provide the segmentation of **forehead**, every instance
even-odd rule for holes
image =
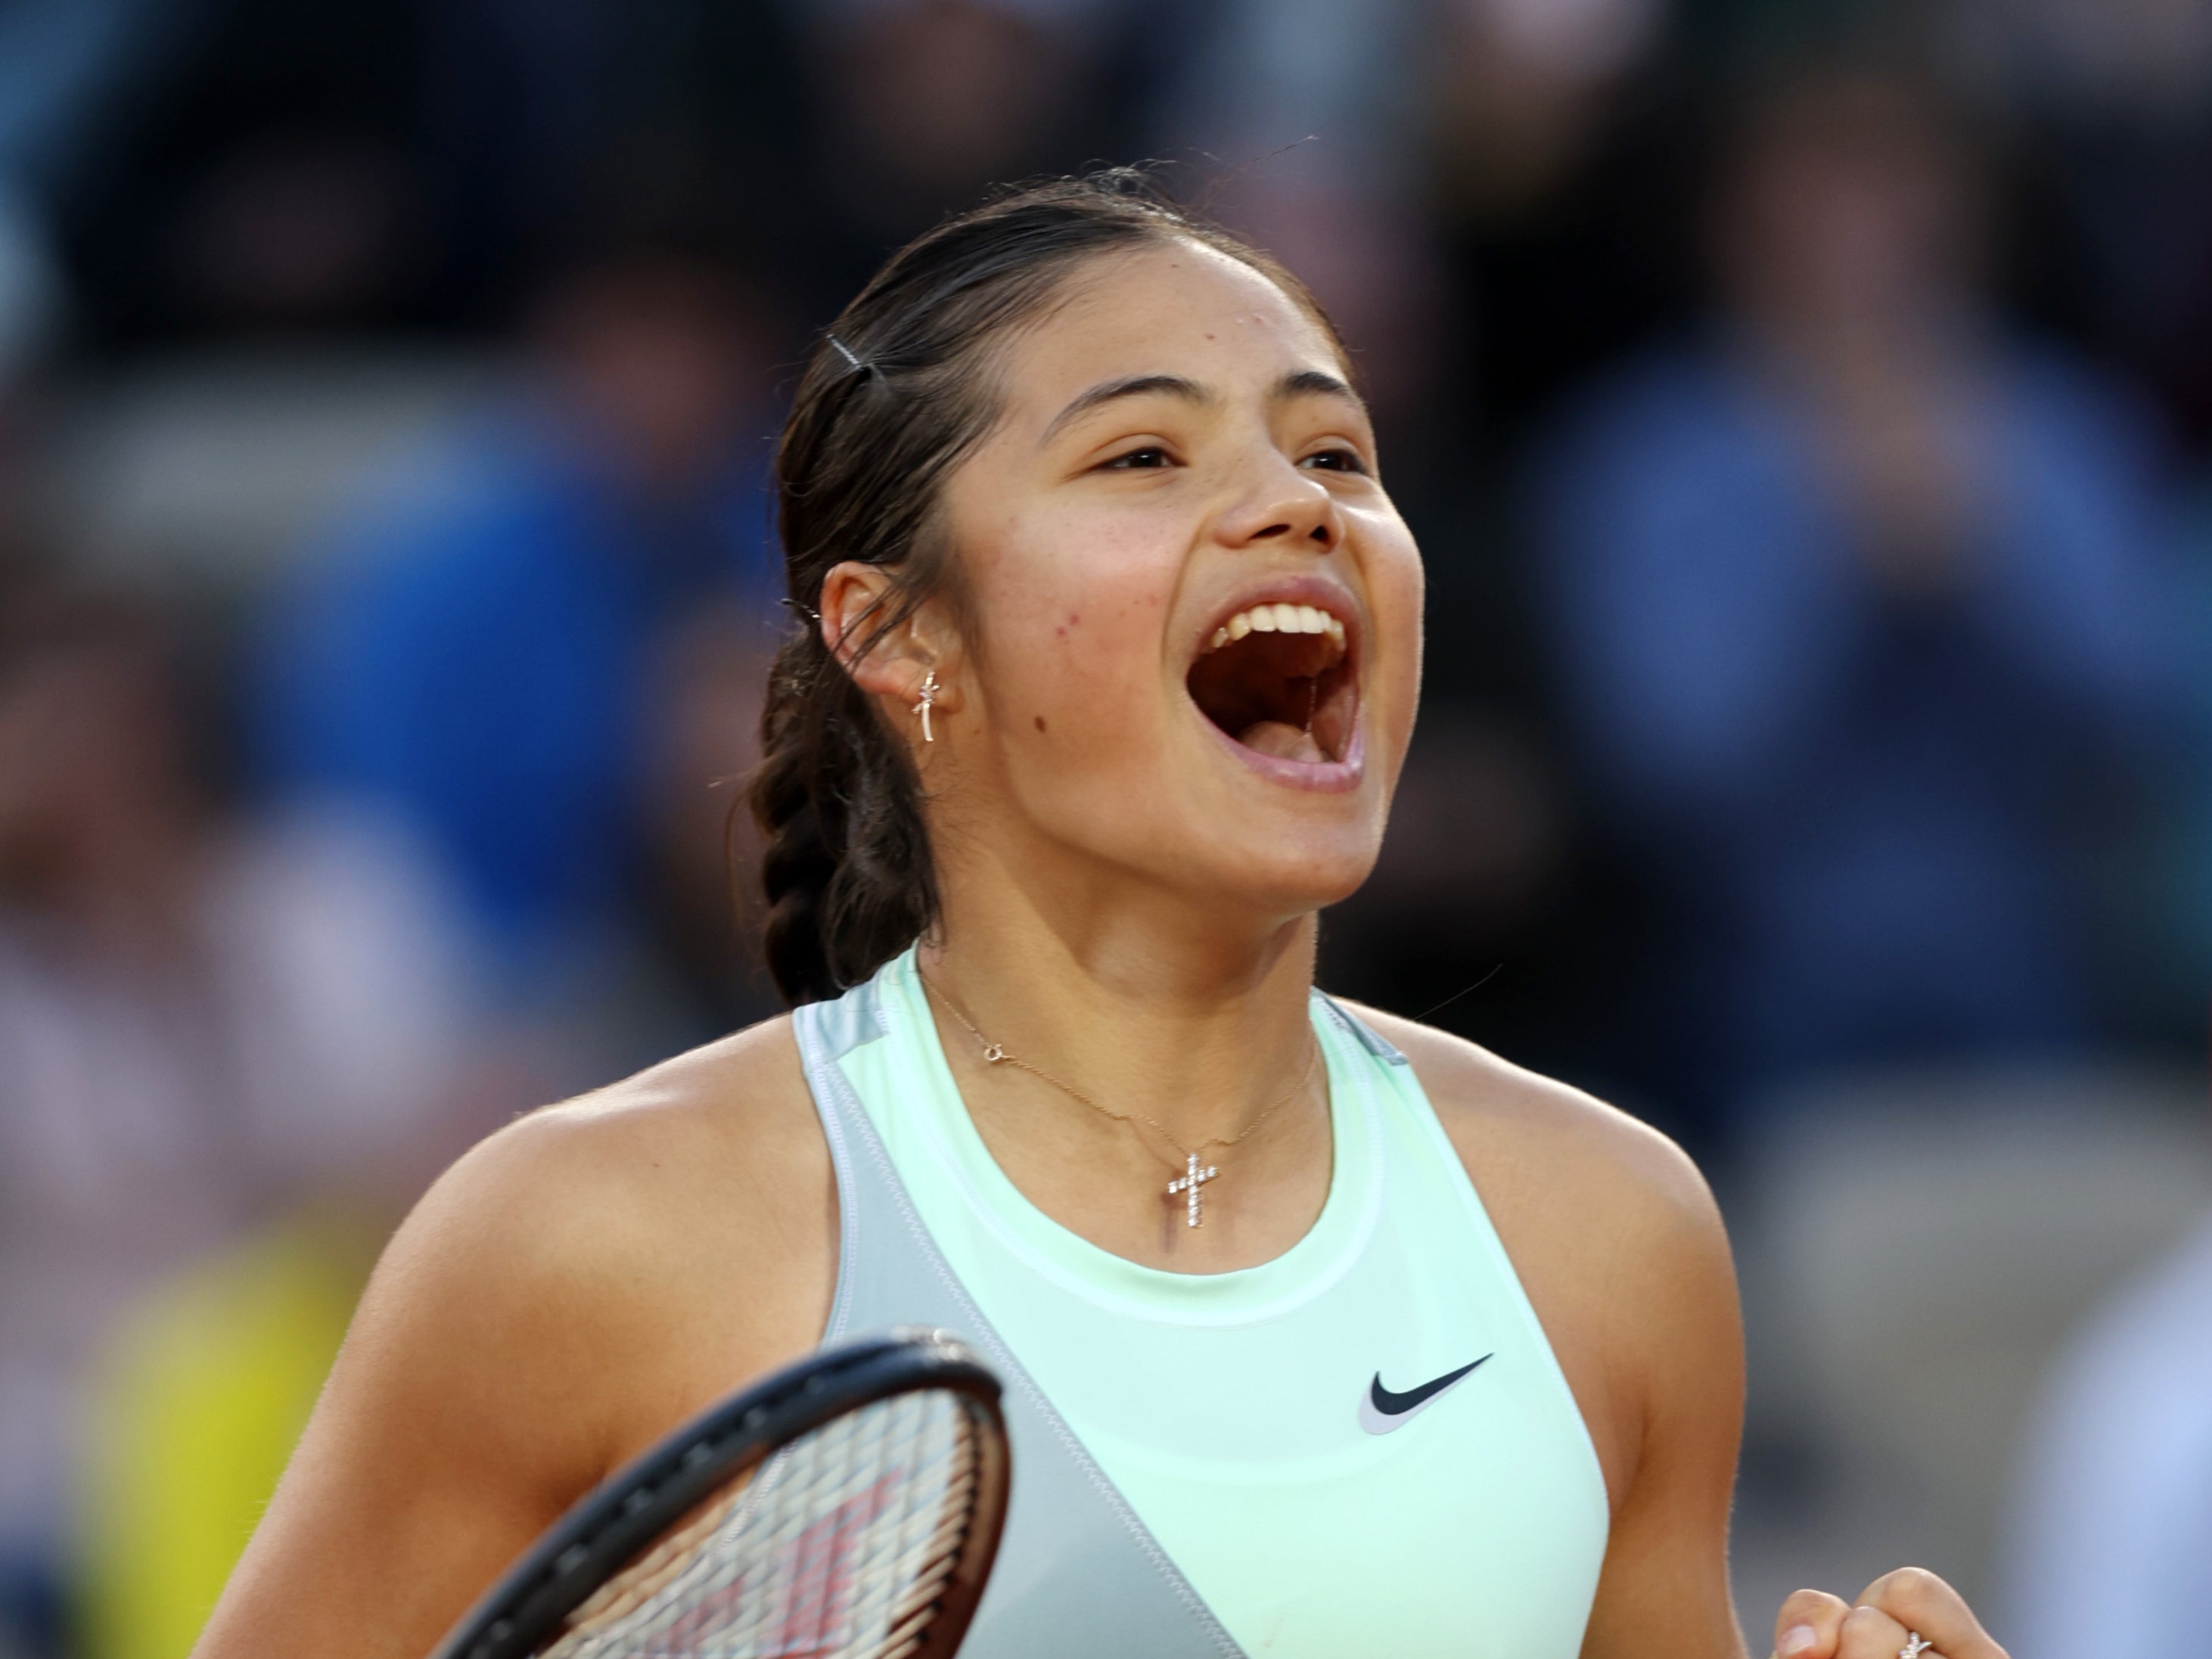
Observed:
[[[1009,343],[1004,385],[1010,410],[1056,410],[1077,392],[1102,381],[1139,374],[1172,373],[1229,388],[1251,382],[1273,389],[1285,373],[1309,368],[1342,375],[1346,365],[1321,325],[1263,273],[1208,246],[1180,240],[1100,260],[1073,276],[1060,302]]]

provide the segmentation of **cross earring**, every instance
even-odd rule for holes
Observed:
[[[934,743],[931,723],[931,712],[939,688],[933,668],[928,672],[920,689],[920,697],[910,711],[920,716],[925,741]]]

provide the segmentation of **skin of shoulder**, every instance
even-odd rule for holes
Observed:
[[[1361,1016],[1407,1056],[1504,1243],[1576,1395],[1606,1479],[1614,1522],[1584,1655],[1741,1653],[1726,1574],[1727,1529],[1741,1423],[1744,1358],[1736,1284],[1725,1231],[1707,1184],[1688,1156],[1661,1133],[1585,1093],[1514,1065],[1474,1043],[1396,1016],[1361,1008]]]
[[[809,1101],[787,1020],[778,1019],[672,1060],[608,1089],[526,1115],[477,1146],[435,1183],[386,1248],[293,1463],[197,1651],[210,1658],[313,1650],[331,1656],[420,1655],[549,1523],[603,1478],[712,1401],[815,1346],[835,1287],[836,1194],[830,1160]]]

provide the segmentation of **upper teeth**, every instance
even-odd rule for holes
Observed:
[[[1314,606],[1285,603],[1256,605],[1231,617],[1212,634],[1206,649],[1211,652],[1254,632],[1327,634],[1340,652],[1346,644],[1346,627],[1340,619]]]

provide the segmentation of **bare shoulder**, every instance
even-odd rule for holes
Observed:
[[[1570,1377],[1617,1500],[1634,1474],[1646,1427],[1671,1395],[1740,1392],[1739,1330],[1734,1273],[1724,1228],[1707,1183],[1692,1160],[1666,1135],[1589,1094],[1515,1065],[1473,1042],[1398,1017],[1361,1007],[1360,1015],[1407,1056],[1468,1171]]]
[[[1488,1206],[1526,1196],[1549,1204],[1596,1204],[1609,1230],[1673,1231],[1717,1228],[1718,1216],[1702,1173],[1674,1142],[1647,1124],[1578,1089],[1519,1066],[1472,1042],[1399,1017],[1362,1006],[1360,1016],[1407,1055],[1448,1134],[1468,1166]]]
[[[531,1253],[588,1241],[587,1256],[602,1261],[636,1243],[666,1249],[665,1234],[686,1234],[712,1214],[738,1228],[774,1217],[799,1170],[829,1167],[786,1017],[779,1018],[668,1060],[609,1086],[525,1114],[474,1148],[439,1182],[410,1226],[493,1231]]]
[[[420,1655],[505,1564],[575,1498],[700,1407],[817,1342],[834,1285],[835,1192],[787,1021],[774,1021],[576,1100],[529,1114],[484,1140],[436,1182],[386,1248],[292,1463],[210,1623],[200,1652],[225,1658],[298,1652]]]
[[[776,1019],[579,1098],[526,1114],[478,1145],[436,1182],[393,1239],[365,1297],[349,1350],[404,1344],[411,1382],[444,1401],[446,1419],[459,1425],[497,1416],[565,1430],[538,1443],[568,1443],[593,1480],[706,1397],[808,1346],[817,1333],[834,1274],[835,1198],[828,1155],[810,1104],[787,1020]]]

